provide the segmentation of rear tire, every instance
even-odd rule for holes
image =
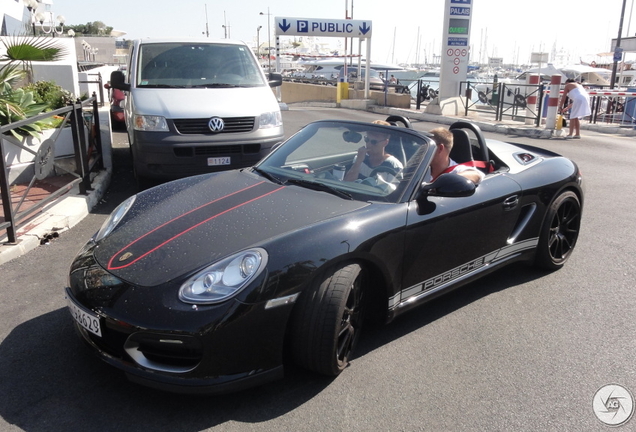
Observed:
[[[569,258],[576,244],[580,230],[581,214],[581,205],[578,197],[573,191],[566,191],[557,197],[551,204],[546,215],[540,236],[535,263],[538,266],[550,270],[556,270],[561,268]]]
[[[347,367],[360,334],[363,317],[363,282],[364,272],[358,264],[351,264],[338,268],[313,284],[307,291],[303,292],[295,309],[295,315],[292,324],[292,356],[299,366],[324,375],[337,376]]]

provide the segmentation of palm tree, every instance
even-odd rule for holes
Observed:
[[[0,58],[0,62],[6,62],[0,69],[0,125],[6,125],[38,114],[47,108],[46,104],[36,103],[32,92],[19,88],[21,84],[33,82],[33,61],[56,61],[66,55],[66,49],[52,39],[22,36],[18,36],[10,39],[1,39],[7,52]],[[17,138],[27,135],[38,137],[43,127],[50,126],[51,119],[46,119],[9,131]]]

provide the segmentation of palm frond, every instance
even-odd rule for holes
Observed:
[[[10,91],[13,85],[21,80],[25,77],[26,73],[23,69],[21,69],[16,65],[6,65],[0,68],[0,94],[4,94]]]
[[[6,49],[6,54],[0,58],[0,61],[19,62],[46,61],[52,61],[59,60],[68,54],[66,47],[52,38],[42,38],[26,36],[15,36],[11,38],[1,39]]]

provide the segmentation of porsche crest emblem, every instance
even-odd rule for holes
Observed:
[[[120,256],[118,260],[121,262],[122,262],[128,259],[134,255],[130,252],[126,252]]]

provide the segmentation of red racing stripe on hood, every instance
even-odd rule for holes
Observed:
[[[109,261],[107,267],[108,270],[119,270],[130,266],[181,236],[198,227],[220,216],[275,193],[284,188],[283,186],[277,188],[215,213],[210,216],[191,225],[187,228],[174,234],[135,258],[135,259],[123,265],[117,266],[113,263],[117,258],[123,256],[124,252],[139,241],[150,235],[182,218],[206,207],[218,202],[246,191],[262,184],[266,182],[260,182],[211,201],[186,212],[158,226],[132,241],[112,256]]]

